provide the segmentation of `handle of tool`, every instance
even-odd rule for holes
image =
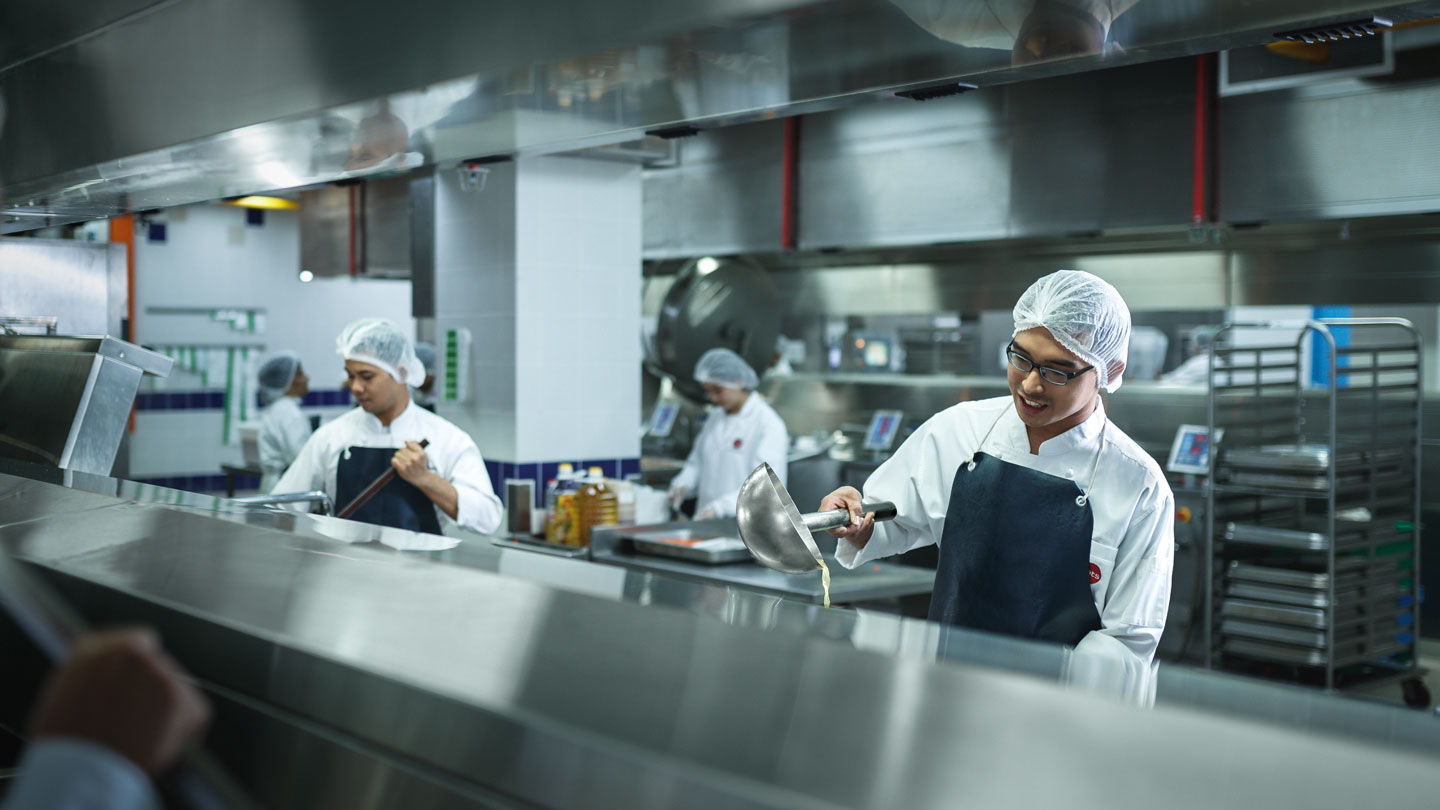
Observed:
[[[396,477],[397,471],[392,467],[376,478],[373,482],[338,513],[335,517],[348,518],[361,508],[392,480]],[[418,443],[422,449],[428,446],[428,439],[423,439]]]
[[[820,531],[842,527],[850,523],[850,513],[843,509],[832,510],[805,514],[802,518],[807,528],[812,531]],[[861,504],[861,515],[873,512],[877,521],[890,520],[896,516],[897,510],[894,504],[888,501]]]

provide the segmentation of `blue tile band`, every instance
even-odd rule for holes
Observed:
[[[224,410],[225,393],[223,389],[185,392],[152,392],[136,394],[135,406],[138,411],[217,410]],[[353,404],[350,392],[346,389],[310,391],[302,400],[302,407],[347,407]],[[254,405],[257,409],[261,407],[257,396]]]
[[[487,459],[485,463],[494,491],[503,503],[505,498],[504,481],[508,479],[520,479],[534,482],[535,507],[543,506],[547,481],[557,477],[560,463],[570,463],[578,472],[585,472],[591,467],[599,467],[607,478],[623,480],[626,475],[640,472],[640,460],[636,458],[614,459],[616,458],[583,461],[570,460],[547,462],[511,462]]]

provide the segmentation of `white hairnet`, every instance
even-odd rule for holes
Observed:
[[[265,361],[261,366],[258,373],[258,395],[262,405],[267,405],[283,396],[293,381],[300,364],[299,355],[292,351],[285,351],[276,354]]]
[[[1121,386],[1124,363],[1127,357],[1132,320],[1127,306],[1114,286],[1084,271],[1061,270],[1038,279],[1018,300],[1013,310],[1014,334],[1036,327],[1044,327],[1064,347],[1083,361],[1095,367],[1099,385],[1112,393]]]
[[[416,341],[414,346],[416,356],[428,372],[433,374],[436,367],[437,350],[434,344],[424,341]],[[425,376],[421,376],[422,384]]]
[[[694,373],[696,381],[703,384],[708,383],[736,389],[751,390],[757,387],[759,382],[757,374],[745,360],[734,351],[724,348],[714,348],[705,352],[697,362]]]
[[[426,374],[424,365],[416,355],[412,341],[406,333],[387,320],[375,318],[367,318],[353,322],[345,327],[337,339],[337,351],[343,359],[367,363],[379,367],[401,383],[418,387],[423,382]]]

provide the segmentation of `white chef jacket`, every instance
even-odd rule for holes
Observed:
[[[284,396],[274,401],[262,411],[258,443],[262,472],[261,492],[269,492],[298,456],[312,432],[310,421],[300,409],[301,398],[292,396]]]
[[[322,489],[336,499],[337,465],[343,452],[350,447],[399,448],[407,441],[430,440],[425,450],[430,468],[454,486],[458,495],[457,518],[453,521],[437,507],[436,513],[442,525],[453,524],[480,533],[493,532],[501,523],[502,506],[494,492],[480,452],[468,434],[442,417],[410,403],[386,428],[376,416],[357,407],[315,431],[296,460],[273,489],[274,494]],[[336,503],[337,510],[345,505]]]
[[[837,560],[850,569],[871,560],[940,542],[955,474],[989,430],[981,451],[1003,461],[1072,480],[1088,493],[1094,522],[1090,559],[1100,574],[1097,581],[1092,573],[1092,595],[1103,626],[1082,639],[1074,652],[1090,675],[1075,674],[1080,679],[1112,678],[1133,683],[1121,692],[1135,690],[1134,682],[1147,677],[1167,616],[1173,561],[1174,497],[1157,462],[1105,416],[1103,404],[1083,423],[1040,445],[1038,455],[1030,454],[1028,434],[1010,396],[957,404],[928,419],[864,484],[865,501],[894,501],[898,514],[892,521],[877,523],[869,543],[859,550],[847,539],[837,542]],[[1027,509],[1025,492],[1014,492],[1014,509]],[[1004,542],[1007,537],[975,538],[975,542]]]
[[[732,416],[719,407],[713,407],[682,470],[672,483],[672,487],[680,486],[697,493],[697,513],[711,506],[719,517],[735,516],[740,486],[761,462],[768,462],[784,485],[787,479],[788,432],[782,419],[760,395],[752,391],[738,412]]]

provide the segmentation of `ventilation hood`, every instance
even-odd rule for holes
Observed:
[[[605,147],[640,139],[875,101],[903,104],[969,89],[1260,44],[1277,38],[1339,37],[1440,15],[1440,1],[1400,5],[1334,0],[1217,1],[1121,0],[836,0],[832,2],[660,0],[544,0],[524,3],[386,2],[379,0],[75,0],[0,12],[0,89],[7,113],[0,135],[0,179],[4,184],[2,230],[13,232],[64,222],[481,159]]]

